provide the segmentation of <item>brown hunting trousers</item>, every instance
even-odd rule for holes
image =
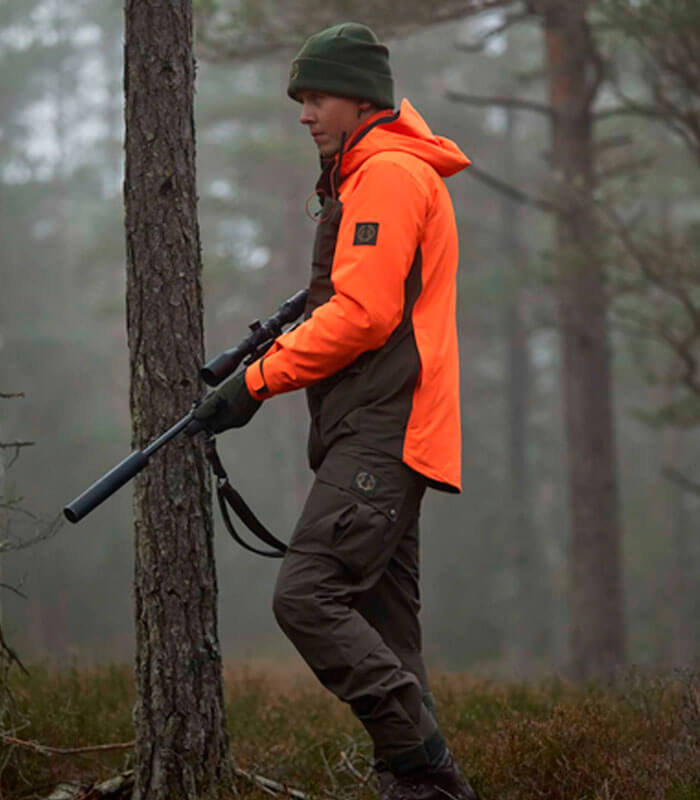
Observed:
[[[368,448],[352,437],[336,441],[323,460],[282,563],[275,590],[273,607],[278,623],[324,686],[349,705],[371,735],[376,757],[397,774],[426,766],[445,745],[432,713],[419,624],[419,509],[426,486],[425,479],[400,461]]]

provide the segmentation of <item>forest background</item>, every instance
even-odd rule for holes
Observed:
[[[64,503],[129,451],[128,366],[124,314],[122,19],[119,3],[10,1],[0,7],[0,220],[1,236],[0,353],[3,394],[24,394],[2,400],[1,441],[36,442],[32,447],[3,448],[4,538],[2,584],[16,588],[1,593],[3,633],[26,661],[97,663],[132,660],[132,532],[127,489],[76,527],[50,525]],[[429,494],[422,525],[425,650],[434,667],[532,678],[566,670],[569,664],[569,522],[562,412],[558,321],[552,295],[553,220],[541,208],[507,199],[469,170],[449,181],[460,230],[459,320],[464,438],[464,493],[457,498]],[[289,53],[234,64],[204,49],[198,67],[196,116],[208,355],[234,345],[253,318],[265,316],[306,282],[314,225],[303,210],[319,169],[313,145],[298,123],[298,108],[285,96]],[[631,293],[623,310],[611,284],[611,343],[621,505],[625,635],[627,663],[648,667],[690,666],[699,658],[700,548],[697,538],[697,402],[685,395],[673,354],[629,321],[666,302],[660,293]],[[408,96],[436,132],[456,140],[478,168],[535,197],[549,180],[548,120],[534,113],[455,102],[455,93],[541,99],[542,36],[533,22],[488,37],[483,51],[471,53],[467,43],[504,24],[501,12],[473,20],[427,27],[390,43],[398,97]],[[685,141],[660,120],[626,115],[605,121],[605,139],[619,141],[605,155],[616,212],[648,233],[692,236],[700,218],[698,167]],[[306,413],[302,394],[273,399],[247,429],[220,437],[233,482],[276,533],[287,538],[312,480],[305,462]],[[276,566],[233,547],[217,519],[220,639],[225,660],[265,661],[291,655],[269,611]],[[528,413],[518,442],[512,434],[512,308],[517,312],[527,368],[518,399]],[[512,508],[513,447],[525,453],[529,512],[526,528]],[[610,37],[625,82],[633,91],[643,83],[631,38]],[[602,109],[618,99],[602,92]],[[15,549],[35,536],[41,539],[30,548]]]

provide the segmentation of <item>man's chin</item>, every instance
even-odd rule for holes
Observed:
[[[338,147],[328,146],[319,146],[319,153],[322,159],[329,159],[336,155],[338,151]]]

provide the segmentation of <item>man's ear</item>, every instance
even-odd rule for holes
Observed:
[[[373,104],[369,101],[360,101],[358,104],[358,118],[365,116],[372,115],[374,108]]]

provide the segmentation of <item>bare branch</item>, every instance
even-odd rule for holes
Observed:
[[[488,96],[481,96],[473,95],[453,90],[449,90],[445,93],[445,97],[449,100],[479,107],[488,106],[496,106],[530,111],[541,114],[551,119],[555,119],[556,113],[552,107],[546,104],[514,97]]]
[[[23,441],[17,441],[15,442],[10,442],[6,443],[0,442],[0,450],[5,449],[14,449],[15,453],[7,465],[8,470],[17,460],[19,458],[20,450],[26,447],[34,446],[35,442]]]
[[[26,595],[18,589],[12,585],[0,582],[0,588],[8,590],[12,592],[17,595],[23,599],[27,600],[27,595]]]
[[[16,551],[26,549],[41,541],[51,538],[64,526],[65,519],[62,513],[56,516],[53,520],[45,523],[45,527],[36,535],[24,541],[10,540],[0,541],[0,553],[11,551]]]
[[[619,134],[600,138],[595,143],[595,150],[597,154],[601,153],[610,149],[617,147],[629,145],[633,143],[633,137],[628,134]]]
[[[110,751],[131,749],[135,746],[135,741],[90,746],[67,748],[63,748],[53,747],[4,735],[0,735],[0,740],[12,745],[25,748],[46,756],[61,755],[72,755],[97,752],[106,752]]]
[[[10,663],[16,663],[25,675],[29,676],[29,674],[14,650],[9,646],[4,637],[2,626],[0,626],[0,647]]]
[[[671,324],[662,317],[639,313],[630,309],[618,310],[618,315],[634,321],[637,326],[650,332],[674,354],[681,366],[681,371],[675,378],[694,395],[700,398],[700,360],[697,345],[700,340],[700,308],[691,293],[692,285],[686,280],[677,280],[685,275],[682,269],[672,269],[671,251],[667,246],[663,252],[653,252],[640,246],[633,237],[629,228],[619,217],[616,211],[600,202],[595,203],[601,212],[600,217],[603,223],[616,234],[635,264],[646,284],[676,302],[684,311],[686,324],[681,326]]]
[[[248,780],[269,793],[284,794],[296,799],[297,800],[310,800],[310,796],[299,790],[288,787],[286,784],[282,784],[262,776],[250,773],[236,767],[235,774]]]
[[[557,214],[562,213],[554,204],[546,200],[529,195],[521,190],[495,177],[472,164],[467,172],[483,183],[505,194],[514,200],[520,203],[533,206],[545,212]]]
[[[527,12],[523,12],[506,15],[504,22],[500,25],[484,33],[477,39],[471,42],[458,42],[456,46],[457,50],[470,53],[474,53],[481,52],[490,38],[502,34],[515,25],[528,20],[532,15]]]
[[[700,484],[696,483],[682,474],[676,469],[672,467],[662,467],[661,472],[662,476],[684,490],[700,496]]]
[[[214,13],[202,8],[196,14],[197,56],[205,61],[231,63],[267,57],[277,54],[295,52],[309,35],[347,16],[345,5],[335,0],[305,0],[281,6],[276,3],[257,2],[254,22],[245,17],[245,12]],[[374,29],[380,38],[399,38],[427,27],[462,19],[496,9],[506,9],[516,4],[517,0],[443,0],[440,4],[408,3],[404,0],[388,0],[381,4],[359,0],[353,11],[355,17]]]
[[[624,162],[608,169],[601,171],[596,174],[596,181],[601,182],[636,172],[651,167],[658,159],[654,156],[649,156]]]
[[[633,104],[629,105],[624,105],[606,109],[596,112],[593,116],[594,123],[621,116],[641,116],[660,120],[664,118],[664,114],[658,109],[652,106],[648,106],[639,104]]]
[[[0,399],[23,398],[25,396],[23,392],[18,392],[20,393],[0,393]]]

